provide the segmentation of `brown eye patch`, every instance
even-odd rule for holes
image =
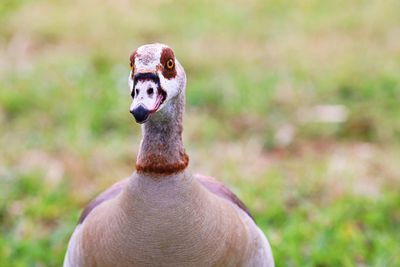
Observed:
[[[161,54],[160,61],[162,67],[162,72],[163,76],[167,79],[171,79],[175,77],[177,73],[176,71],[175,64],[175,57],[173,52],[172,49],[165,47],[164,47]]]
[[[130,56],[130,66],[133,72],[134,68],[135,61],[137,54],[137,50],[135,50]],[[132,74],[133,76],[133,73]]]

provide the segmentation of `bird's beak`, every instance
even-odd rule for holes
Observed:
[[[138,123],[143,123],[147,121],[151,114],[157,112],[160,107],[166,98],[166,92],[161,88],[157,74],[150,73],[142,74],[144,73],[135,75],[133,88],[132,92],[133,100],[130,108],[130,112]]]
[[[136,122],[141,124],[147,121],[151,114],[156,112],[159,108],[163,101],[163,95],[159,94],[152,103],[147,103],[151,101],[137,101],[133,100],[131,107],[130,112],[134,117],[136,121]]]

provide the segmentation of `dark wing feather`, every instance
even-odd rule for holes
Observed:
[[[128,182],[128,178],[125,179],[114,184],[95,198],[86,206],[81,215],[79,220],[79,224],[81,224],[94,208],[95,208],[104,202],[113,198],[118,195],[127,184]]]
[[[223,198],[235,204],[236,205],[248,214],[253,220],[254,222],[254,219],[250,212],[243,202],[228,188],[222,183],[218,181],[214,178],[197,174],[195,176],[200,183],[207,189],[218,196]]]

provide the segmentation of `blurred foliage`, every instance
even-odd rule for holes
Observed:
[[[54,1],[4,0],[0,7],[0,266],[60,266],[67,243],[82,208],[91,198],[112,183],[131,174],[140,138],[140,128],[133,122],[128,111],[130,100],[127,84],[129,54],[139,45],[150,42],[163,42],[173,47],[188,76],[185,142],[190,155],[192,170],[215,176],[224,181],[247,203],[271,242],[277,266],[400,266],[398,247],[400,240],[400,169],[398,165],[400,158],[400,31],[400,1],[318,1],[314,0],[302,1],[182,1]],[[210,161],[210,155],[218,156],[219,161]]]

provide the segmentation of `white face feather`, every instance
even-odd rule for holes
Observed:
[[[185,88],[186,82],[186,77],[183,68],[178,61],[174,57],[176,75],[173,77],[164,77],[163,72],[165,67],[161,61],[163,50],[170,49],[168,46],[161,44],[148,44],[140,47],[136,50],[133,65],[133,73],[130,71],[128,84],[132,94],[134,97],[130,108],[132,110],[141,105],[145,108],[154,112],[163,108],[168,102],[172,98],[179,94]],[[157,74],[161,88],[166,94],[166,98],[161,105],[157,105],[157,96],[161,93],[157,88],[158,86],[153,80],[147,80],[143,81],[139,80],[134,85],[134,77],[139,74],[143,74],[148,73]],[[148,93],[150,88],[154,91],[152,95]]]
[[[148,110],[153,110],[155,107],[156,102],[157,104],[157,97],[159,93],[157,88],[157,84],[152,81],[148,80],[144,80],[144,81],[141,80],[137,82],[135,89],[137,92],[135,93],[135,97],[132,102],[130,109],[133,110],[137,105],[141,105],[147,109]],[[152,93],[148,94],[150,89]]]
[[[132,92],[133,88],[133,84],[134,84],[132,77],[132,69],[129,74],[128,82],[128,86],[131,92]]]

